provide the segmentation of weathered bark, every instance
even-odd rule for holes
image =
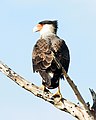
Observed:
[[[88,106],[85,102],[78,89],[77,88],[77,87],[63,69],[63,72],[69,84],[72,88],[79,101],[80,101],[82,105],[81,107],[71,102],[64,98],[61,99],[61,100],[57,97],[53,99],[52,95],[53,97],[53,95],[49,90],[43,91],[37,86],[30,82],[26,80],[22,77],[16,73],[5,64],[0,61],[0,71],[3,73],[12,80],[20,86],[28,91],[32,93],[36,96],[43,99],[44,100],[52,104],[57,108],[70,114],[79,120],[96,120],[96,110],[95,112],[96,107],[95,109],[93,108],[88,107]],[[94,105],[96,106],[95,102]]]

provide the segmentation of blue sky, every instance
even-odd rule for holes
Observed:
[[[70,50],[71,60],[69,71],[68,75],[69,74],[76,84],[81,92],[86,102],[90,102],[92,104],[91,96],[89,92],[89,88],[96,90],[96,75],[95,77],[96,71],[96,53],[95,55],[96,47],[96,0],[58,0],[60,1],[52,0],[13,0],[4,0],[0,2],[0,59],[8,65],[19,74],[39,86],[42,83],[38,74],[32,74],[32,68],[31,57],[32,49],[35,43],[39,36],[39,33],[32,33],[32,28],[39,22],[46,19],[58,19],[58,35],[65,40]],[[47,120],[51,119],[60,120],[64,119],[69,120],[75,120],[70,115],[60,111],[48,103],[36,97],[18,86],[8,78],[1,73],[0,74],[0,119],[3,120],[33,120],[39,120],[37,119]],[[77,103],[78,101],[74,95],[70,87],[66,81],[61,81],[61,91],[64,97],[71,101]]]

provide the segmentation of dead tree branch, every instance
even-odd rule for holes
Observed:
[[[78,100],[79,100],[86,110],[90,110],[89,109],[83,98],[80,93],[77,87],[74,83],[72,79],[71,81],[71,79],[68,75],[65,70],[62,66],[60,62],[54,57],[55,62],[57,63],[58,67],[61,67],[62,69],[63,74],[65,77],[67,81],[71,87],[75,94]],[[55,56],[55,55],[54,54],[54,56]]]
[[[91,108],[91,112],[92,112],[95,118],[96,118],[96,92],[92,89],[89,88],[90,91],[92,96],[93,102],[93,104]]]
[[[70,77],[69,77],[64,69],[65,68],[62,68],[64,75],[67,81],[71,87],[75,94],[77,98],[82,104],[86,110],[90,110],[89,109],[83,98],[80,93],[77,87],[74,83],[73,80],[72,81]]]
[[[12,80],[20,86],[28,91],[32,93],[36,96],[43,99],[44,100],[50,103],[56,107],[57,108],[70,114],[79,120],[96,120],[96,119],[91,112],[91,110],[89,108],[84,105],[81,107],[69,101],[64,98],[62,98],[59,102],[55,102],[58,101],[59,98],[57,97],[53,99],[52,100],[52,95],[53,95],[49,90],[43,91],[39,89],[39,87],[30,82],[26,80],[11,69],[5,64],[0,61],[0,71],[3,73]],[[70,79],[68,83],[71,82],[72,82],[71,88],[73,86],[72,90],[73,89],[75,91],[77,90],[77,88],[75,84],[73,84],[73,83],[69,77],[65,72],[64,74],[67,80]],[[81,101],[82,97],[80,98],[77,97],[79,101],[83,104],[85,104],[84,100],[83,102]],[[77,93],[75,92],[76,96],[78,93],[77,91]],[[74,87],[76,87],[75,90],[74,89]],[[88,109],[85,109],[86,108]]]

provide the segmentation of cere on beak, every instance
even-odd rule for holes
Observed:
[[[38,24],[33,28],[33,32],[37,32],[41,30],[43,26],[44,25]]]

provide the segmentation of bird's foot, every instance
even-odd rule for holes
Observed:
[[[40,90],[45,91],[45,89],[46,89],[44,85],[41,85],[39,88]]]
[[[47,88],[43,85],[42,85],[38,88],[41,90],[45,92],[48,92],[50,90],[46,89]]]
[[[54,94],[52,94],[54,95],[50,98],[54,100],[54,104],[57,104],[61,101],[62,97],[62,93],[61,95],[60,91],[58,91]]]

